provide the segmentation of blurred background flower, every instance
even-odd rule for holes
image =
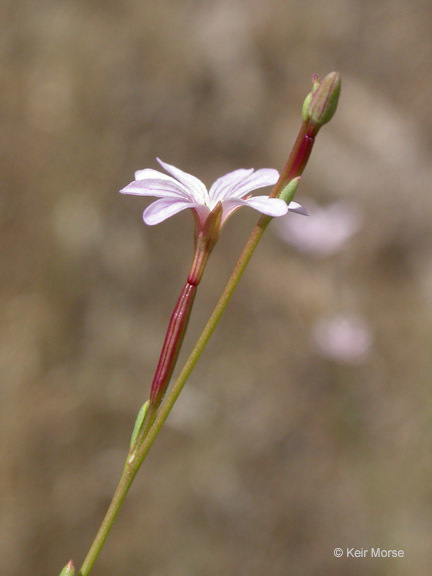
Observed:
[[[319,257],[329,256],[343,249],[348,241],[360,228],[362,219],[360,209],[353,202],[339,201],[320,207],[316,203],[310,202],[305,203],[310,217],[306,219],[298,219],[291,216],[278,219],[274,224],[274,229],[279,237],[284,241],[294,246],[301,251]]]
[[[317,350],[320,354],[332,360],[354,364],[360,363],[365,360],[370,349],[372,340],[370,330],[364,320],[357,316],[351,315],[339,315],[332,317],[319,320],[313,328],[313,340]]]
[[[430,574],[432,454],[431,382],[432,300],[432,222],[431,3],[424,0],[367,2],[344,0],[159,1],[3,0],[0,4],[0,171],[1,175],[0,394],[0,551],[3,574],[56,575],[71,557],[79,564],[105,511],[123,463],[137,409],[146,399],[168,320],[192,257],[191,214],[182,213],[152,230],[143,225],[140,214],[149,201],[117,194],[138,166],[152,166],[158,155],[210,182],[242,165],[282,168],[299,127],[302,100],[311,88],[311,74],[340,70],[344,85],[337,114],[319,135],[295,200],[310,199],[325,210],[331,205],[356,207],[362,228],[343,243],[333,240],[332,257],[316,259],[266,233],[188,386],[177,420],[162,434],[133,489],[94,574],[214,575],[239,574],[358,576],[358,563],[332,558],[335,546],[382,546],[405,549],[407,560],[369,566],[372,573]],[[180,363],[202,328],[257,217],[247,209],[233,216],[210,260],[195,307]],[[355,365],[325,360],[317,354],[311,335],[319,319],[354,310],[366,321],[374,342],[366,361]],[[309,218],[291,214],[288,222],[303,227],[319,221],[311,205]],[[190,418],[197,405],[207,421]],[[348,227],[343,213],[335,228]]]

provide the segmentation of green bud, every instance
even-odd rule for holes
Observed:
[[[75,576],[75,568],[72,560],[70,560],[67,565],[63,568],[59,576]]]
[[[131,437],[130,448],[133,448],[137,438],[142,428],[144,421],[149,405],[150,401],[148,399],[140,409],[137,416]]]
[[[284,187],[279,196],[279,198],[283,200],[288,204],[292,201],[295,195],[298,185],[300,181],[301,177],[300,176],[295,178],[294,178]]]
[[[308,112],[310,120],[315,126],[320,127],[330,121],[334,114],[337,107],[341,89],[341,77],[339,73],[335,72],[330,72],[319,84],[316,89],[313,89],[311,101],[309,105]]]
[[[309,108],[312,98],[314,94],[318,88],[320,83],[317,75],[313,73],[312,80],[312,89],[305,99],[302,108],[302,119],[304,122],[308,122],[310,118],[309,113]]]

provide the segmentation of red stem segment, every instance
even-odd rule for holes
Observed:
[[[193,262],[186,282],[181,292],[171,316],[163,345],[153,380],[150,393],[150,411],[155,414],[163,399],[173,372],[180,350],[188,324],[198,285],[202,277],[211,249],[206,243],[197,241]]]
[[[270,197],[277,197],[287,184],[292,180],[302,174],[306,166],[312,151],[316,136],[319,130],[317,126],[308,121],[304,121],[301,127],[294,145],[278,181],[271,192]]]
[[[150,403],[152,408],[157,409],[162,401],[165,392],[174,369],[187,326],[195,296],[198,286],[187,281],[184,286],[179,297],[170,319],[165,339],[152,383],[150,395]]]

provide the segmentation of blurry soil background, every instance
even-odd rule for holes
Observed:
[[[339,70],[344,78],[340,107],[333,121],[321,131],[296,199],[309,207],[309,224],[325,207],[343,201],[344,211],[313,244],[300,238],[288,240],[274,221],[254,256],[225,315],[135,483],[94,571],[95,575],[201,576],[430,575],[432,519],[432,246],[431,148],[432,144],[432,4],[428,1],[293,0],[209,1],[92,1],[2,0],[0,7],[1,324],[0,329],[1,494],[0,537],[1,574],[10,575],[55,576],[71,557],[79,567],[103,517],[122,468],[136,411],[146,398],[171,310],[185,279],[192,255],[193,220],[187,211],[154,228],[144,226],[141,215],[150,200],[117,194],[132,179],[135,169],[157,168],[156,155],[210,183],[222,174],[238,168],[282,167],[299,128],[301,104],[311,85],[311,75]],[[245,209],[231,218],[211,259],[197,297],[180,365],[190,351],[221,291],[258,215]],[[404,559],[334,559],[334,547],[403,549]],[[343,226],[349,227],[327,251],[325,242]],[[298,225],[307,219],[292,213],[287,220]],[[355,216],[355,227],[346,224],[346,210]]]

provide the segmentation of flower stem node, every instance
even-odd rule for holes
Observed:
[[[63,568],[59,576],[75,576],[75,568],[72,560],[70,560],[67,565]]]
[[[336,111],[341,90],[341,75],[337,72],[331,72],[319,83],[315,82],[312,91],[307,98],[311,97],[307,112],[303,108],[303,119],[307,113],[311,122],[315,127],[319,128],[330,121]]]

